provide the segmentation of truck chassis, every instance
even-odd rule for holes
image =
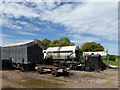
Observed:
[[[70,69],[64,66],[58,67],[59,66],[49,65],[39,65],[35,67],[36,71],[40,74],[42,74],[42,72],[49,71],[50,71],[53,76],[57,77],[59,74],[60,73],[67,74],[69,70]]]

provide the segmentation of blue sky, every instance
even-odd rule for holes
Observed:
[[[53,0],[50,2],[43,0],[39,0],[39,3],[37,0],[33,2],[27,2],[20,0],[22,2],[9,2],[9,0],[7,2],[5,1],[0,3],[1,8],[0,11],[3,15],[0,15],[0,20],[2,20],[2,22],[0,22],[0,25],[2,28],[0,36],[0,39],[2,39],[2,43],[0,43],[3,46],[9,44],[22,42],[30,40],[37,39],[41,40],[45,38],[52,40],[58,39],[62,37],[66,37],[70,38],[71,42],[72,42],[79,46],[86,42],[92,42],[90,41],[96,42],[101,44],[106,48],[108,49],[110,54],[118,54],[118,15],[118,3],[116,2],[90,2],[87,0],[86,2],[82,0],[80,1],[82,2],[61,2],[61,0],[58,1],[60,2],[56,2],[56,0]]]

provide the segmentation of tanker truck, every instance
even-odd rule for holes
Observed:
[[[81,64],[83,60],[82,59],[82,52],[80,50],[79,46],[63,46],[61,47],[50,47],[45,50],[43,50],[44,55],[44,59],[45,59],[47,63],[49,62],[54,65],[59,66],[66,66],[70,68],[71,69],[76,69],[78,65],[80,65]]]

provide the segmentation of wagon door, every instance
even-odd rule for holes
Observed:
[[[43,53],[42,55],[42,50],[37,44],[32,46],[31,46],[27,48],[27,50],[28,62],[32,64],[40,63],[42,59]]]

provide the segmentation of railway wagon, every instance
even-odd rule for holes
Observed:
[[[92,55],[90,54],[98,55],[98,54],[102,56],[103,59],[107,60],[107,51],[98,51],[96,52],[83,52],[83,57],[85,57],[87,55]]]
[[[13,44],[5,46],[1,48],[1,57],[3,65],[3,67],[6,66],[4,67],[11,65],[11,64],[15,67],[20,69],[21,70],[26,70],[34,68],[36,64],[41,63],[42,57],[43,59],[43,55],[42,53],[43,47],[40,43],[35,40],[30,40],[32,41],[29,41],[21,43]]]
[[[54,63],[53,64],[59,65],[63,66],[61,65],[64,65],[72,69],[74,69],[78,66],[77,65],[81,63],[82,52],[80,51],[79,46],[63,46],[61,47],[50,47],[46,50],[43,50],[44,56],[45,59],[49,59],[50,60],[51,59],[53,61],[50,61]]]

